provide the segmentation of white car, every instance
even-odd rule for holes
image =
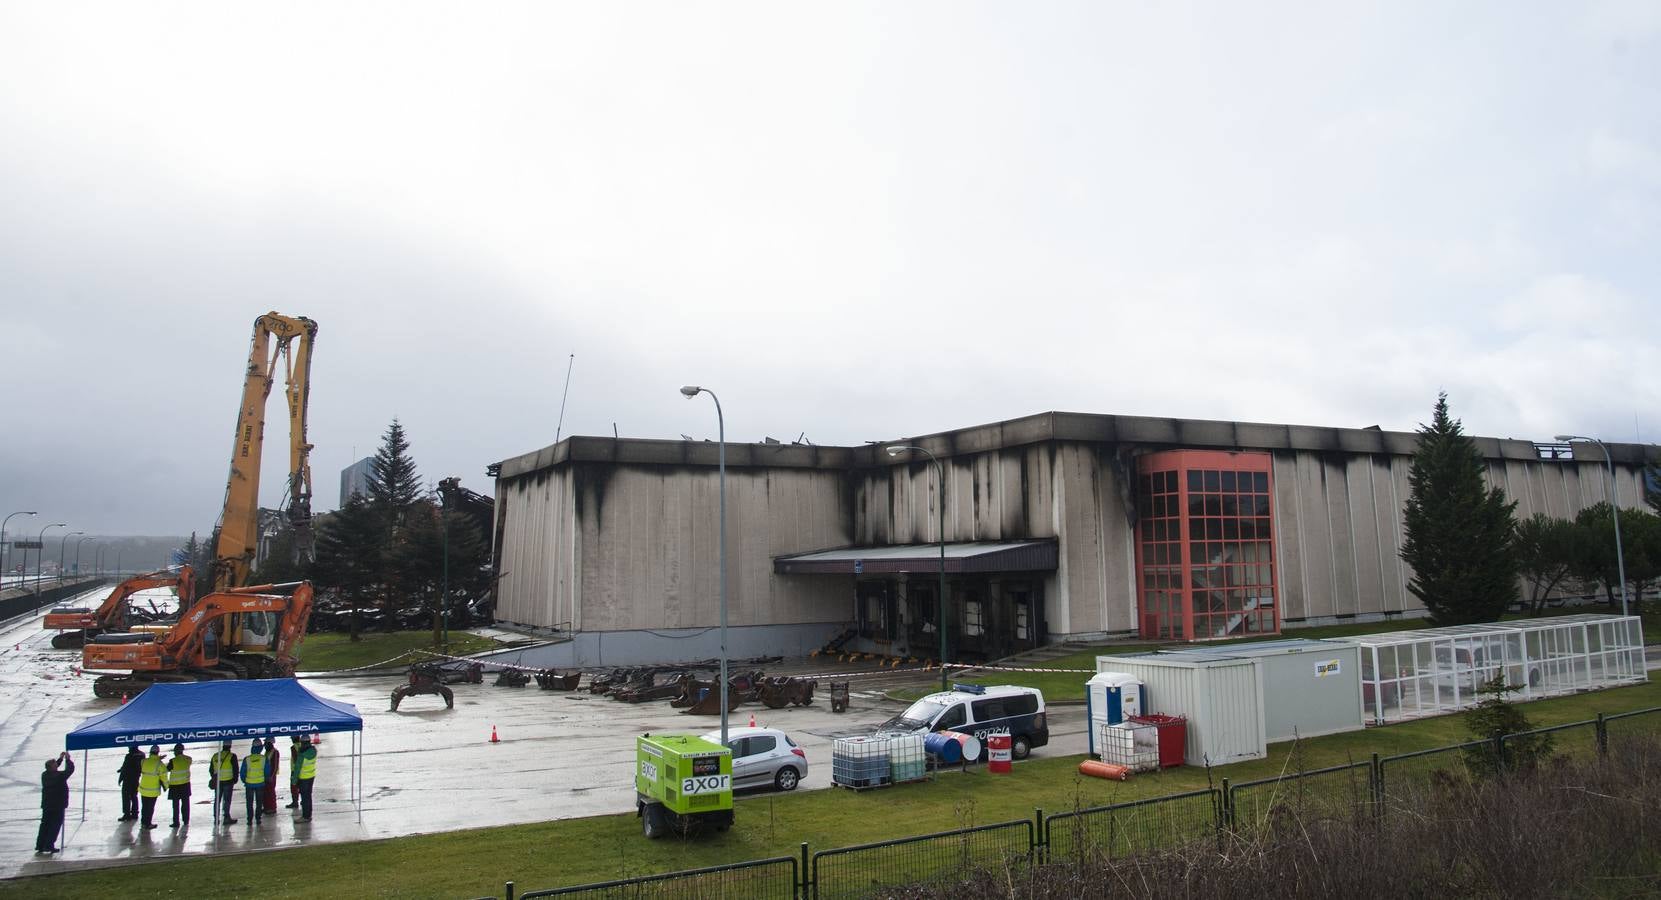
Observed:
[[[726,745],[732,752],[732,782],[734,790],[770,786],[782,791],[794,790],[809,770],[805,751],[781,730],[762,727],[729,727]],[[703,739],[720,744],[719,730],[701,735]]]

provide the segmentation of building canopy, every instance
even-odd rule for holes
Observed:
[[[937,572],[941,565],[941,544],[927,544],[854,547],[783,556],[774,558],[774,571],[778,574],[838,574],[842,575],[924,573]],[[992,542],[950,542],[945,545],[945,572],[954,574],[1008,572],[1052,571],[1057,568],[1058,546],[1055,540]]]
[[[295,679],[236,680],[152,685],[130,702],[108,712],[88,718],[66,736],[66,749],[79,750],[154,744],[171,745],[362,730],[362,719],[354,705],[317,696]]]

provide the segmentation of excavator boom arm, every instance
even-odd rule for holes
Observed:
[[[264,435],[265,406],[274,382],[277,361],[285,359],[290,427],[289,515],[292,523],[307,530],[302,546],[309,548],[309,533],[311,488],[306,424],[312,344],[318,331],[315,321],[302,317],[291,317],[272,312],[256,318],[233,442],[232,456],[216,552],[213,586],[220,591],[247,583],[258,547],[258,494]]]
[[[49,612],[43,621],[43,627],[51,629],[109,629],[123,627],[126,605],[131,596],[141,591],[169,587],[176,588],[181,612],[190,607],[194,589],[193,570],[186,564],[176,572],[165,570],[135,576],[119,583],[95,610],[70,613]]]

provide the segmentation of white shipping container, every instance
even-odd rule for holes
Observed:
[[[1180,654],[1143,654],[1098,656],[1097,672],[1118,672],[1135,676],[1143,685],[1141,703],[1144,714],[1178,715],[1186,718],[1185,764],[1192,765],[1219,765],[1267,757],[1261,662],[1253,659],[1206,658],[1182,659]]]
[[[1190,658],[1259,659],[1264,701],[1265,739],[1270,743],[1362,729],[1365,725],[1361,684],[1360,649],[1350,643],[1302,639],[1282,640],[1166,651],[1163,655]]]

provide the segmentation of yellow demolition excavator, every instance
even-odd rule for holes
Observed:
[[[306,428],[312,354],[318,327],[313,320],[270,312],[256,319],[237,419],[224,505],[215,548],[211,591],[182,607],[179,622],[163,633],[107,633],[90,638],[83,649],[83,669],[126,671],[98,677],[94,685],[98,696],[117,697],[138,692],[154,682],[245,677],[282,677],[292,674],[296,651],[309,622],[312,589],[309,583],[247,587],[257,554],[260,531],[258,498],[266,406],[278,370],[284,373],[289,416],[290,460],[285,514],[294,535],[296,552],[310,559],[312,489]]]

